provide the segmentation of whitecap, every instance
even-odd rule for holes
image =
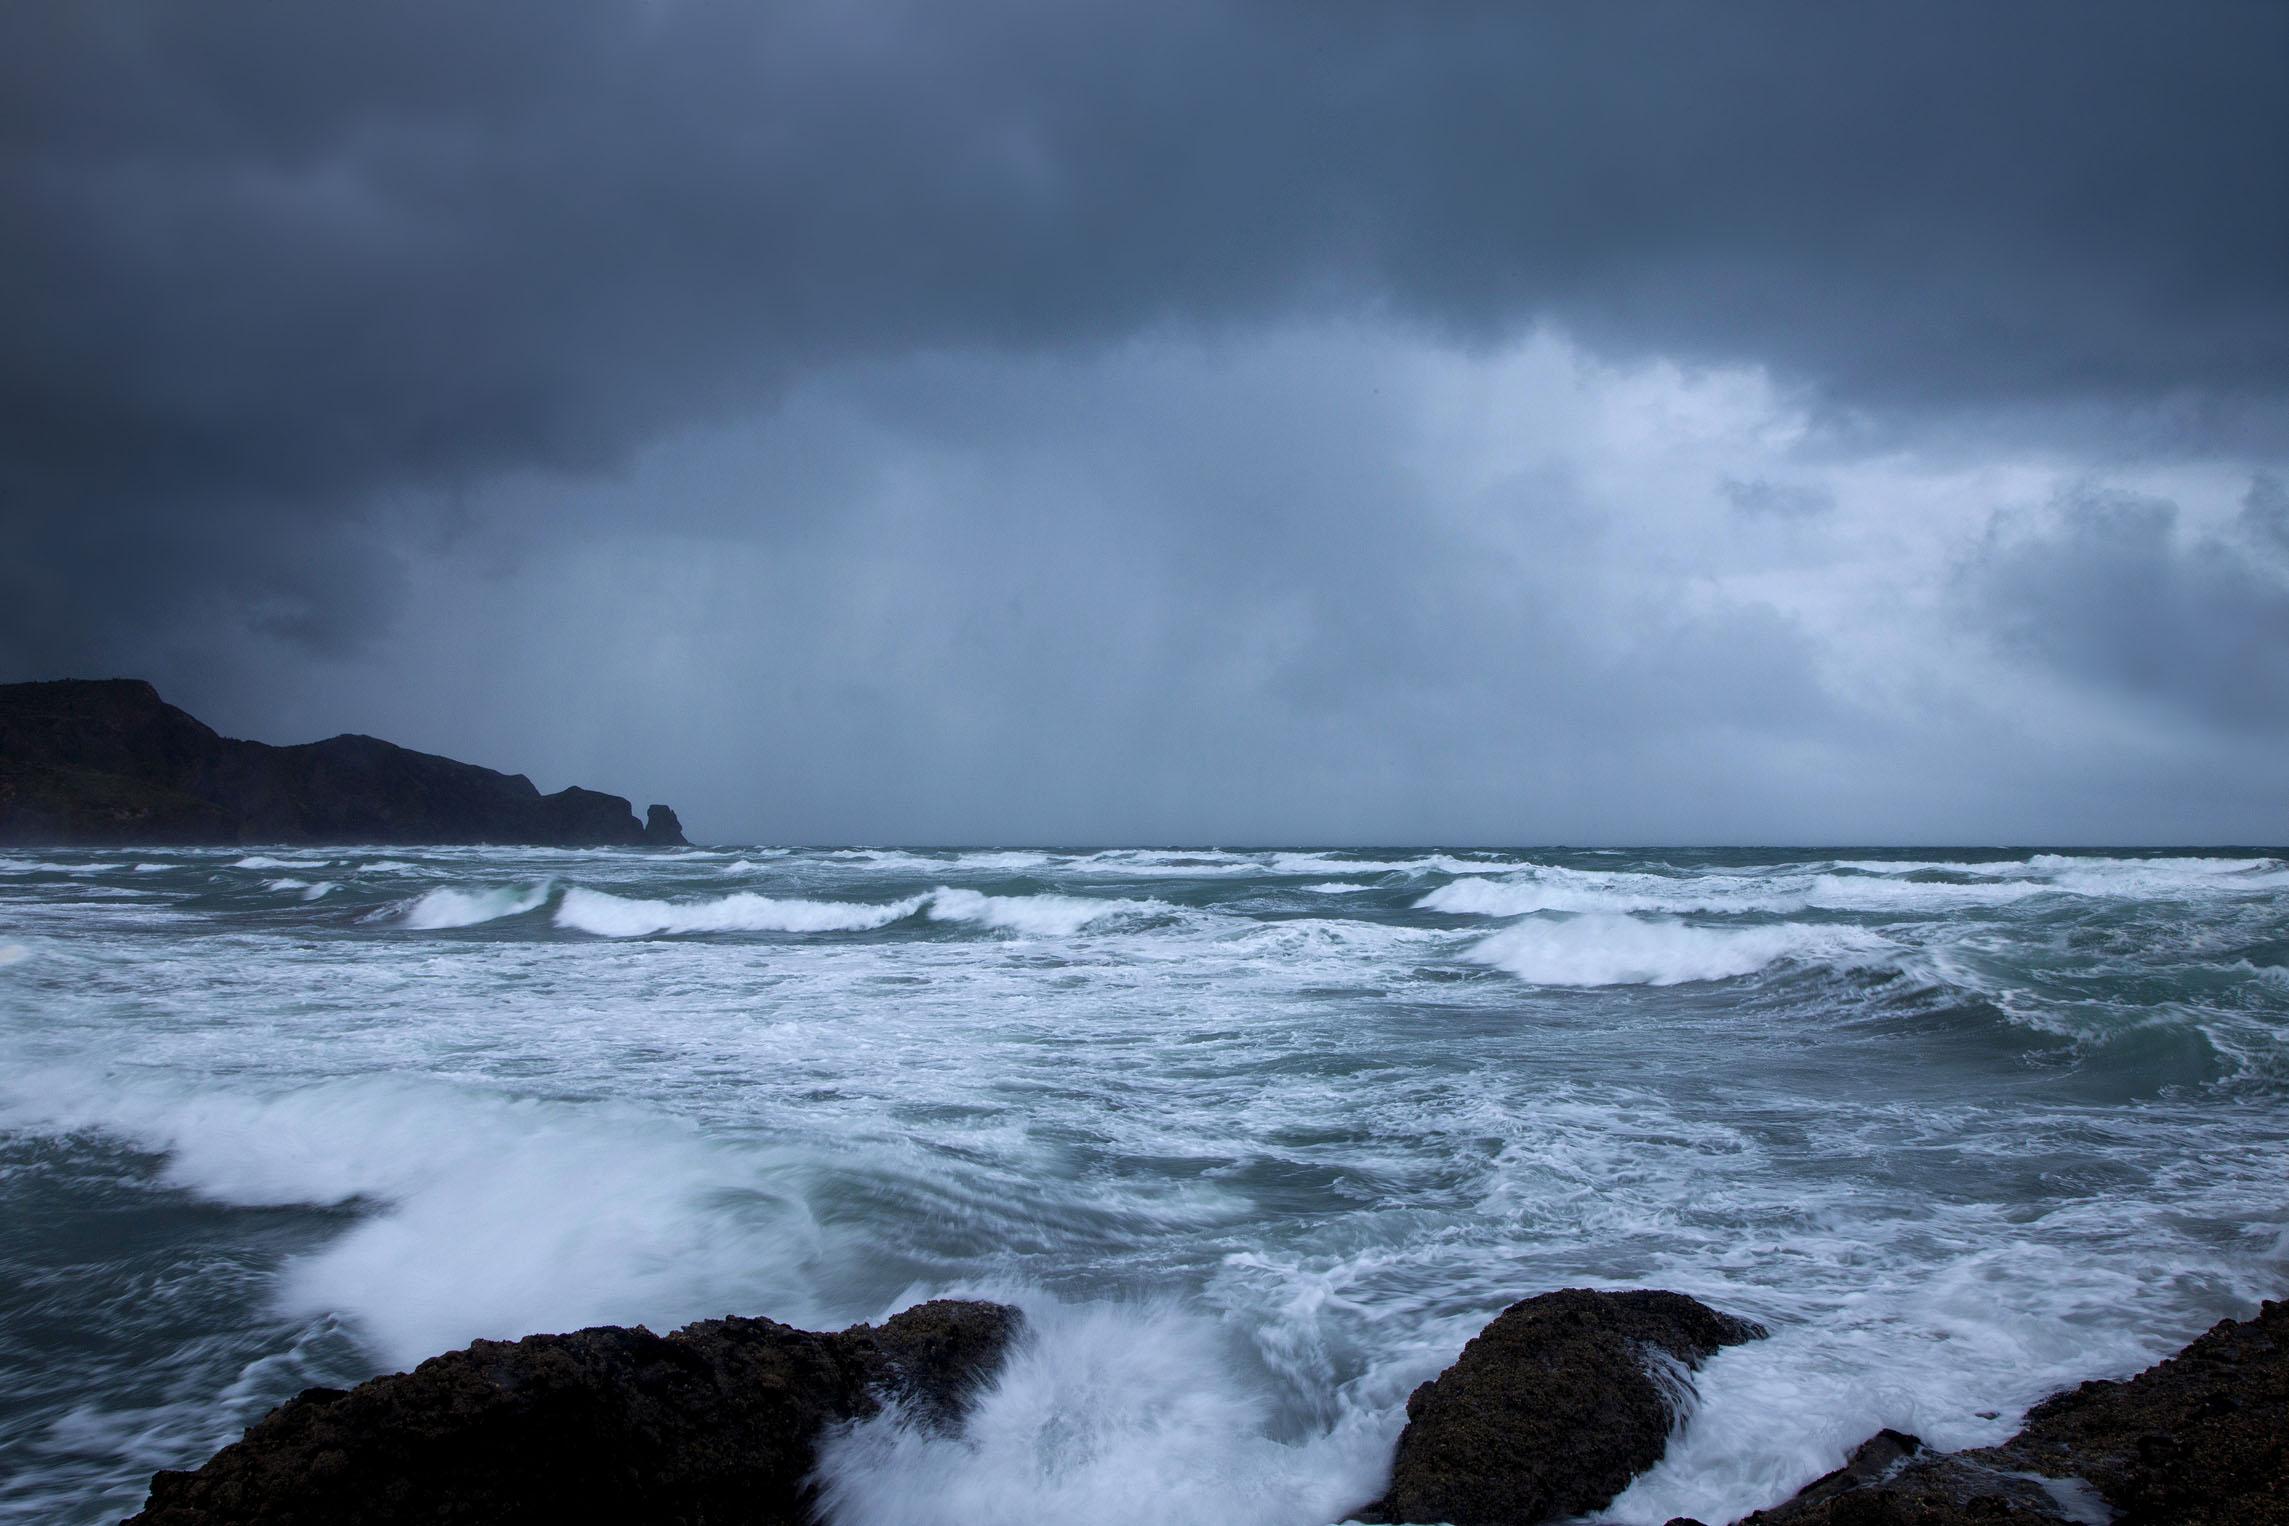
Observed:
[[[793,933],[857,932],[879,929],[926,910],[931,921],[964,923],[1040,936],[1069,935],[1094,922],[1119,913],[1163,909],[1162,903],[1049,895],[993,896],[969,889],[942,886],[925,893],[887,902],[848,902],[772,897],[746,891],[695,901],[635,899],[579,887],[567,890],[555,914],[556,925],[602,936],[635,937],[672,933],[772,932]]]
[[[963,922],[1039,936],[1070,935],[1099,920],[1125,912],[1166,909],[1163,903],[1151,901],[1107,900],[1044,894],[1017,896],[989,896],[973,890],[941,887],[931,895],[929,913],[931,920]]]
[[[1426,893],[1415,902],[1416,908],[1453,914],[1504,917],[1544,912],[1667,913],[1764,913],[1785,915],[1808,910],[1920,913],[2008,903],[2052,892],[2053,887],[2038,881],[1925,882],[1870,876],[1785,874],[1668,876],[1639,872],[1578,871],[1539,866],[1522,874],[1494,878],[1478,875],[1455,879]]]
[[[408,904],[401,920],[406,927],[422,930],[437,930],[471,926],[531,911],[544,903],[550,890],[547,881],[525,886],[488,887],[472,890],[441,888],[429,891]]]
[[[1502,929],[1476,944],[1464,957],[1500,969],[1534,985],[1580,987],[1638,984],[1658,986],[1741,977],[1785,960],[1863,967],[1886,963],[1894,947],[1879,937],[1853,929],[1788,923],[1748,928],[1714,928],[1614,914],[1584,914],[1560,920],[1534,919]]]
[[[745,891],[707,900],[680,902],[622,897],[577,886],[567,890],[555,913],[556,926],[608,937],[634,937],[670,933],[735,932],[842,932],[878,929],[917,913],[930,898],[923,895],[885,903],[837,902],[771,897]]]

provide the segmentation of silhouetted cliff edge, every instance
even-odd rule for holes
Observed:
[[[653,804],[648,825],[638,821],[627,798],[574,787],[543,796],[528,779],[354,735],[284,747],[222,737],[136,679],[0,684],[0,843],[55,845],[301,843],[486,843],[557,846],[684,845],[674,811]]]

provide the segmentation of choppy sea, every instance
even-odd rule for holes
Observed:
[[[1773,1337],[1714,1357],[1683,1435],[1600,1519],[1721,1521],[1783,1497],[1884,1425],[1951,1447],[2002,1439],[2030,1403],[2081,1378],[2127,1374],[2289,1285],[2289,862],[2267,853],[1342,851],[946,851],[763,849],[662,853],[384,849],[35,852],[0,859],[0,1519],[95,1523],[137,1509],[153,1469],[193,1465],[301,1386],[350,1383],[479,1337],[739,1313],[832,1328],[950,1293],[1023,1304],[1030,1335],[956,1438],[870,1422],[830,1442],[823,1473],[837,1522],[1327,1523],[1377,1494],[1409,1393],[1510,1300],[1560,1286],[1670,1286],[1770,1325]]]

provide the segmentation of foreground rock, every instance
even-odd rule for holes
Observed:
[[[678,846],[685,842],[673,810],[655,804],[642,825],[624,797],[574,787],[543,796],[527,778],[414,751],[371,737],[350,734],[289,748],[227,738],[162,699],[140,680],[65,681],[0,685],[0,843],[103,846],[357,843]]]
[[[1886,1429],[1858,1448],[1843,1468],[1819,1479],[1781,1507],[1752,1514],[1737,1526],[1966,1526],[2103,1526],[2110,1516],[2095,1492],[2077,1479],[2052,1479],[2007,1465],[1987,1453],[1940,1453],[1927,1450],[1918,1437]]]
[[[1947,1454],[1928,1452],[1913,1438],[1886,1431],[1863,1446],[1846,1468],[1819,1480],[1786,1504],[1747,1518],[1757,1526],[1996,1526],[2114,1521],[2115,1526],[2274,1526],[2289,1521],[2289,1303],[2268,1301],[2251,1321],[2222,1321],[2176,1356],[2126,1381],[2087,1383],[2036,1406],[2020,1433],[2001,1446]]]
[[[1604,1292],[1576,1289],[1540,1295],[1513,1305],[1467,1345],[1453,1367],[1412,1394],[1388,1492],[1364,1519],[1478,1526],[1521,1526],[1600,1508],[1661,1457],[1687,1391],[1687,1374],[1720,1348],[1763,1336],[1756,1324],[1716,1312],[1688,1296],[1664,1291]]]
[[[1018,1325],[1017,1310],[988,1303],[937,1301],[908,1310],[881,1325],[821,1335],[754,1318],[705,1321],[661,1338],[641,1328],[604,1327],[508,1342],[483,1341],[349,1391],[313,1389],[279,1407],[195,1472],[161,1472],[133,1526],[290,1526],[295,1523],[552,1522],[608,1520],[739,1526],[793,1526],[809,1519],[817,1440],[825,1426],[874,1414],[892,1396],[926,1424],[952,1424],[969,1393],[997,1366]]]

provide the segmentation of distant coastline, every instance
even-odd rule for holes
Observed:
[[[163,699],[149,682],[125,678],[0,684],[0,844],[69,846],[375,843],[491,844],[570,847],[687,845],[675,811],[654,803],[640,822],[627,798],[574,786],[545,796],[525,777],[408,749],[374,737],[350,734],[292,747],[228,738]]]

